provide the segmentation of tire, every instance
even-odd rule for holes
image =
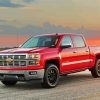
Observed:
[[[42,87],[47,88],[53,88],[57,86],[59,79],[59,70],[57,66],[53,64],[47,64],[46,67],[44,75],[43,82],[41,83]]]
[[[100,59],[97,59],[94,67],[91,69],[90,70],[93,77],[96,78],[100,77]]]
[[[8,86],[12,86],[16,84],[18,82],[16,81],[1,81],[4,85]]]

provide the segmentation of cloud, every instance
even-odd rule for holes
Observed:
[[[16,1],[12,0],[0,0],[0,7],[10,7],[14,8],[23,7],[27,5],[29,3],[31,3],[36,0],[14,0]]]
[[[30,3],[36,0],[23,0],[23,2]]]
[[[4,23],[8,21],[6,20],[1,19],[0,22],[0,23]]]
[[[51,24],[48,22],[47,22],[43,24],[43,26],[30,25],[26,25],[28,26],[18,28],[18,27],[7,25],[0,25],[0,30],[2,30],[2,32],[0,32],[0,35],[18,35],[16,34],[22,35],[26,35],[24,36],[31,35],[31,36],[34,35],[40,34],[51,33],[74,33],[83,34],[84,35],[86,39],[94,39],[95,37],[95,39],[100,37],[100,30],[92,30],[86,29],[82,26],[81,28],[75,29],[67,27],[65,27],[58,25]]]
[[[16,7],[15,8],[19,7],[23,7],[23,5],[15,3],[10,0],[0,0],[0,7],[14,7],[12,8]]]
[[[19,27],[12,26],[5,24],[7,25],[0,25],[0,47],[7,47],[18,46],[19,43],[19,45],[22,44],[25,40],[26,42],[26,39],[32,36],[42,34],[46,34],[51,33],[49,34],[56,33],[77,33],[79,34],[83,32],[83,34],[86,40],[88,40],[88,44],[92,45],[90,44],[94,43],[96,46],[96,44],[100,44],[100,41],[98,41],[100,36],[100,30],[88,30],[86,29],[82,26],[81,28],[77,29],[70,28],[57,25],[51,24],[48,22],[47,22],[42,25],[44,26],[28,25],[27,26],[18,28]]]
[[[11,2],[11,0],[0,0],[0,7],[15,7],[15,8],[19,7],[23,7],[23,5]]]

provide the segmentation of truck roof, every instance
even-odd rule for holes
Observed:
[[[76,36],[74,35],[82,36],[82,34],[70,33],[51,33],[53,34],[48,34],[36,35],[39,36],[45,36],[43,35],[48,36],[53,36],[58,35],[59,36],[63,36],[69,34],[67,35],[72,35]]]

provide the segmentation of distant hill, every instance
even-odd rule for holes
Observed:
[[[14,47],[10,48],[12,47],[6,47],[4,48],[0,48],[0,52],[2,50],[13,49],[11,48],[16,48],[18,47]]]

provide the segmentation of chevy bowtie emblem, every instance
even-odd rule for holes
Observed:
[[[10,62],[9,63],[13,61],[13,59],[12,58],[8,58],[7,57],[6,62]]]

